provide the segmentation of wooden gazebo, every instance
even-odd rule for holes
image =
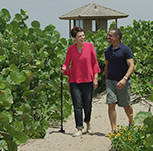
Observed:
[[[93,28],[97,31],[99,29],[103,29],[103,30],[107,29],[107,21],[110,20],[115,19],[116,24],[117,26],[117,19],[122,18],[128,17],[128,14],[127,14],[120,12],[119,11],[104,7],[104,6],[96,4],[97,3],[90,3],[86,5],[79,8],[73,10],[59,17],[59,19],[68,20],[69,20],[69,36],[71,30],[72,22],[73,20],[73,26],[81,26],[85,31],[90,30],[91,32]],[[95,27],[94,27],[93,26],[93,22],[94,24]]]

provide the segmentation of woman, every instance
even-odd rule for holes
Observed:
[[[82,135],[83,123],[83,111],[84,109],[84,114],[85,116],[84,121],[86,124],[87,128],[87,132],[90,132],[91,127],[90,124],[92,105],[92,98],[93,88],[96,89],[98,85],[98,74],[100,71],[100,69],[97,61],[96,54],[93,44],[88,42],[85,42],[85,34],[83,29],[79,27],[74,27],[71,31],[71,35],[75,43],[69,47],[67,53],[66,57],[65,62],[62,67],[62,72],[63,70],[64,74],[69,76],[70,90],[71,93],[74,110],[75,120],[77,131],[78,132],[75,132],[73,136],[78,136]],[[69,69],[69,68],[71,62],[71,69]]]

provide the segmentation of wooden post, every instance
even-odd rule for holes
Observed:
[[[76,26],[76,20],[73,20],[73,27]]]
[[[117,17],[115,20],[116,24],[116,29],[117,27]]]
[[[79,28],[80,26],[80,18],[79,20]]]
[[[71,36],[71,20],[69,20],[69,39]]]

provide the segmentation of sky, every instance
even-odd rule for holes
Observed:
[[[69,33],[68,35],[69,21],[67,20],[60,20],[59,17],[68,12],[72,10],[88,4],[92,2],[102,5],[108,8],[114,9],[127,14],[130,15],[126,18],[120,19],[118,19],[118,26],[123,26],[132,25],[133,20],[144,20],[148,21],[149,20],[153,21],[153,0],[0,0],[0,9],[4,8],[8,9],[12,17],[13,18],[16,13],[19,13],[21,8],[26,11],[28,12],[29,18],[27,22],[27,23],[30,27],[31,21],[36,20],[40,22],[41,26],[42,29],[47,26],[47,25],[52,24],[56,26],[56,30],[60,32],[62,38],[63,37],[68,38]]]

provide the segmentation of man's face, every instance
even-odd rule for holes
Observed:
[[[73,39],[78,43],[83,43],[85,39],[85,35],[84,32],[78,32],[75,38]]]
[[[108,41],[111,45],[112,44],[118,40],[118,36],[114,34],[116,32],[113,30],[111,30],[107,36]]]

